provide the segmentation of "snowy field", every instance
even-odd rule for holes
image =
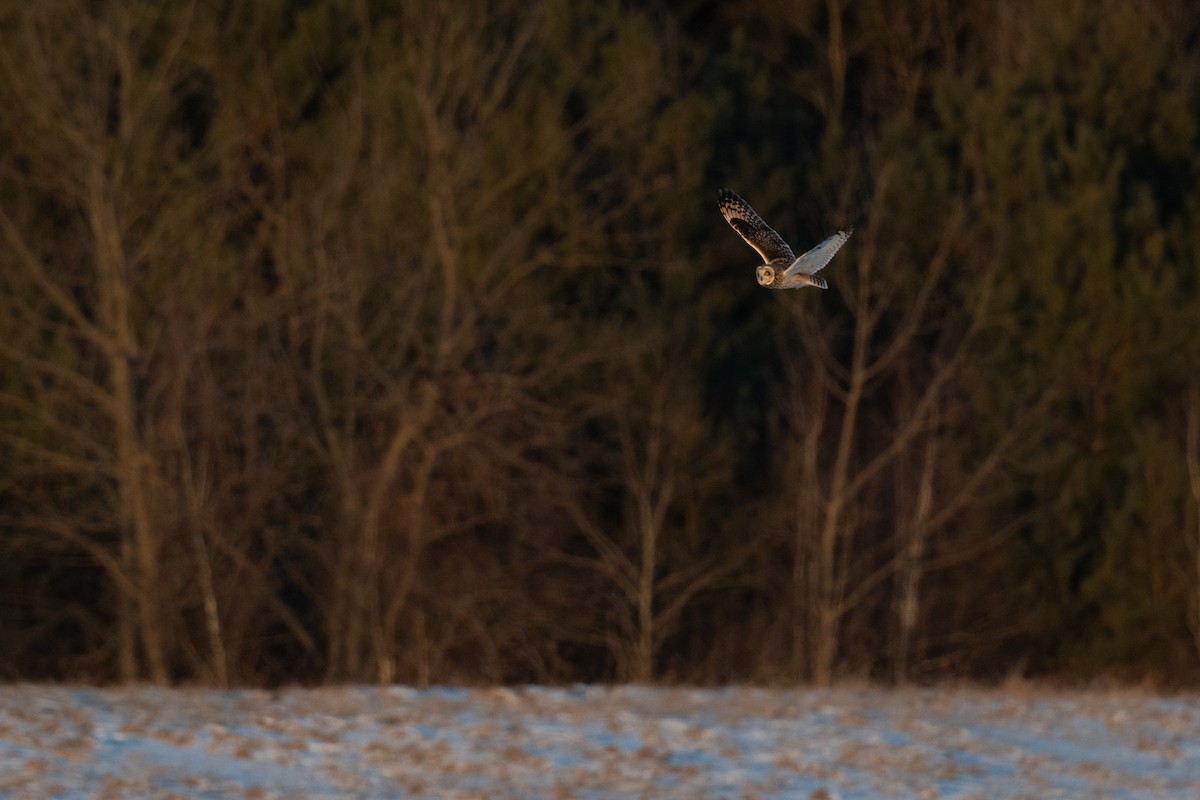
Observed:
[[[1165,697],[1135,692],[1055,693],[1026,689],[1009,691],[836,689],[827,691],[732,688],[719,690],[581,687],[472,690],[376,688],[228,692],[150,689],[105,690],[40,686],[0,686],[0,798],[624,798],[1030,798],[1200,798],[1200,696]]]

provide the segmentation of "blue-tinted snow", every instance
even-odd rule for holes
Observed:
[[[270,692],[13,686],[0,688],[0,798],[558,798],[988,798],[1200,798],[1200,698],[1192,695],[1164,697],[1137,692],[1053,693],[1029,689],[1011,691],[838,689],[825,691],[730,688],[716,690],[590,687],[493,689],[340,688]]]

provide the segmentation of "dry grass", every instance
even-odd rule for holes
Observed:
[[[267,693],[143,689],[89,690],[34,686],[0,688],[0,795],[13,798],[362,797],[501,798],[505,797],[870,798],[1200,798],[1200,698],[1159,696],[1142,690],[1062,692],[1027,684],[992,690],[966,688],[887,691],[865,686],[822,691],[752,689],[612,688],[437,690],[338,688]]]

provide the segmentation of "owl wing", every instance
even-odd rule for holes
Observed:
[[[797,274],[805,274],[812,275],[827,266],[837,252],[845,243],[853,232],[853,227],[837,232],[795,260],[784,273],[783,278]]]
[[[791,260],[795,258],[794,253],[780,235],[766,224],[747,202],[727,188],[719,191],[719,208],[724,218],[743,239],[760,254],[766,264],[781,258]]]

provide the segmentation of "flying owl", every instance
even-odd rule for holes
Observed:
[[[826,266],[851,235],[853,228],[838,231],[813,248],[797,258],[792,250],[779,234],[767,225],[748,203],[727,188],[719,192],[719,209],[726,220],[743,239],[763,257],[765,264],[757,267],[756,273],[759,284],[768,288],[778,289],[797,288],[810,285],[823,289],[828,288],[828,283],[814,274]]]

